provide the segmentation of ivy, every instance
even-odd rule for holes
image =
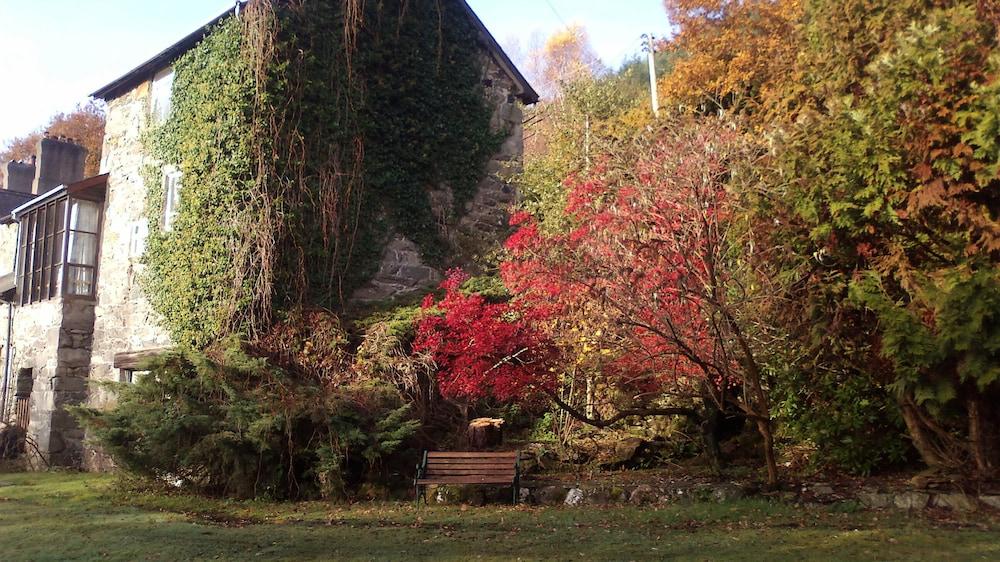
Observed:
[[[440,223],[450,223],[474,194],[490,156],[497,151],[503,132],[491,130],[491,113],[482,88],[483,59],[476,29],[458,2],[390,0],[365,4],[360,14],[346,13],[344,2],[327,1],[304,4],[254,3],[238,18],[223,20],[202,42],[175,61],[173,108],[166,122],[147,133],[145,145],[154,162],[177,165],[183,173],[181,204],[172,230],[164,231],[160,223],[164,197],[159,164],[146,170],[151,237],[146,254],[145,290],[177,343],[203,347],[231,332],[255,337],[267,329],[275,312],[308,307],[340,309],[354,291],[372,276],[391,232],[413,239],[429,264],[447,265],[450,247]],[[450,207],[433,207],[431,193],[450,192]]]

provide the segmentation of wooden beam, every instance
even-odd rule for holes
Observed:
[[[130,370],[136,370],[147,360],[167,352],[169,348],[151,348],[130,352],[119,353],[115,354],[113,364],[114,368]]]

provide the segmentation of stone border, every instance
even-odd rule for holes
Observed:
[[[726,502],[750,497],[771,498],[777,501],[809,505],[829,505],[854,502],[871,509],[883,509],[922,510],[926,508],[942,508],[960,512],[973,512],[983,508],[1000,510],[1000,494],[970,495],[959,492],[904,489],[890,491],[867,487],[851,490],[836,490],[833,485],[825,483],[807,483],[793,491],[763,492],[755,486],[733,482],[678,482],[667,484],[636,484],[624,485],[526,481],[521,484],[521,503],[548,506],[564,505],[572,507],[625,505],[652,506],[691,502]],[[428,488],[428,499],[438,504],[453,504],[464,503],[480,505],[487,501],[509,502],[508,491],[472,486],[437,486]]]

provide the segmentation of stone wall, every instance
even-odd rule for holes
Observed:
[[[12,356],[11,381],[15,380],[22,369],[30,369],[33,381],[29,402],[30,420],[28,432],[37,450],[53,466],[79,466],[83,457],[83,432],[65,407],[84,403],[88,394],[88,388],[94,316],[94,303],[88,300],[76,299],[54,299],[14,308],[14,329],[11,340]],[[5,330],[7,315],[5,309],[2,315]]]
[[[143,152],[141,138],[150,115],[149,83],[145,84],[108,103],[101,173],[109,173],[99,263],[98,302],[95,310],[94,339],[91,375],[94,380],[120,380],[118,371],[113,366],[114,354],[152,348],[169,346],[169,338],[140,288],[139,281],[142,274],[141,253],[145,240],[145,204],[147,192],[142,170],[150,163]],[[101,407],[113,400],[113,396],[103,389],[94,388],[89,401],[92,406]]]
[[[451,214],[452,194],[449,186],[439,186],[429,194],[442,236],[450,243],[452,250],[448,265],[462,267],[471,273],[477,273],[484,259],[497,249],[510,232],[508,221],[510,208],[516,201],[518,195],[508,179],[520,171],[523,157],[523,112],[515,96],[517,89],[513,81],[499,66],[492,57],[484,53],[482,59],[484,88],[487,101],[493,112],[491,119],[491,130],[506,134],[498,152],[492,156],[473,197],[455,217]],[[365,302],[383,301],[406,296],[436,286],[443,277],[442,272],[428,265],[422,260],[418,247],[404,236],[395,235],[385,249],[377,272],[372,280],[353,295],[353,300]]]
[[[0,224],[0,275],[6,274],[14,271],[15,259],[15,255],[17,244],[17,239],[18,227],[15,222],[10,224]]]

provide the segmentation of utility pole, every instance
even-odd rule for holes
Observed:
[[[650,91],[653,113],[655,117],[659,117],[659,104],[655,65],[655,37],[651,34],[643,34],[642,37],[644,41],[644,49],[647,53],[648,59]]]

